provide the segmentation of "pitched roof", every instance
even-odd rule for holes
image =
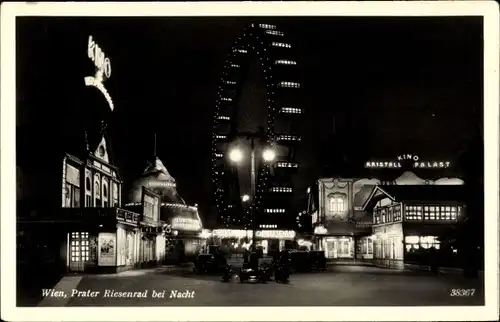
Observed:
[[[374,185],[365,185],[361,187],[361,188],[354,196],[353,201],[353,205],[356,209],[358,207],[362,207],[366,201],[370,196],[373,190],[374,190],[376,186]]]
[[[385,196],[397,202],[406,201],[423,201],[427,202],[438,201],[455,201],[464,202],[466,196],[464,186],[452,185],[388,185],[386,186],[378,186],[373,191],[363,206],[363,209],[367,209],[368,206],[381,199]]]

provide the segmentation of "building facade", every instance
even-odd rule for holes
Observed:
[[[318,180],[316,185],[309,189],[309,200],[308,211],[312,216],[316,250],[324,250],[326,258],[339,259],[372,258],[373,254],[371,239],[371,227],[372,219],[371,214],[360,208],[373,188],[375,182],[365,179],[334,178]]]
[[[387,182],[372,178],[337,178],[319,179],[315,185],[308,189],[309,200],[307,213],[311,214],[311,218],[314,231],[315,249],[324,250],[327,258],[334,259],[376,259],[380,257],[385,258],[386,253],[377,236],[379,229],[381,217],[374,216],[379,210],[367,206],[367,202],[373,197],[373,193],[380,187],[440,187],[444,191],[452,191],[458,186],[463,185],[463,180],[455,178],[443,178],[436,180],[429,180],[421,179],[412,172],[407,171],[395,180]],[[405,210],[402,205],[394,205],[391,209],[391,218],[397,218],[400,222]],[[398,231],[402,231],[402,226],[398,225],[382,227],[399,235]],[[454,198],[449,196],[441,201],[453,204],[458,197]],[[402,259],[403,255],[398,248],[398,253],[393,255]],[[419,193],[413,197],[409,196],[410,200],[418,200]]]
[[[149,191],[158,197],[158,203],[148,207],[158,207],[159,211],[159,218],[164,225],[166,233],[163,241],[164,257],[167,262],[175,262],[184,261],[192,259],[199,253],[201,248],[205,245],[206,239],[203,234],[203,225],[198,212],[198,207],[187,204],[177,191],[175,179],[167,170],[163,163],[159,158],[155,157],[154,160],[136,180],[133,184],[128,197],[128,202],[124,208],[132,210],[143,208],[148,201],[151,205],[151,201],[144,199],[143,191]]]
[[[364,204],[363,209],[370,210],[373,214],[372,238],[374,246],[374,263],[384,266],[399,268],[403,268],[405,263],[431,264],[432,259],[431,251],[436,251],[443,257],[449,257],[453,255],[453,251],[446,245],[448,232],[455,230],[465,220],[466,214],[465,196],[462,186],[414,185],[416,186],[378,186],[374,189]],[[449,262],[450,258],[440,259]]]
[[[116,272],[155,263],[161,260],[162,249],[156,247],[156,240],[162,234],[161,225],[158,216],[159,197],[147,191],[143,192],[143,199],[150,198],[156,206],[132,211],[122,208],[122,181],[118,170],[110,161],[105,134],[95,152],[88,151],[82,158],[66,153],[62,163],[62,177],[61,208],[41,208],[30,215],[19,215],[18,220],[18,257],[22,262],[56,266],[61,272]],[[33,249],[33,245],[37,245],[37,249]],[[51,234],[43,233],[50,230]]]

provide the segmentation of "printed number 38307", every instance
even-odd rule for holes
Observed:
[[[450,295],[451,296],[457,296],[461,297],[466,296],[473,296],[475,292],[475,289],[452,289]]]

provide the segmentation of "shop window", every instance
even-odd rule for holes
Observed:
[[[406,220],[422,220],[422,206],[418,205],[407,205],[405,208],[406,212],[405,217]]]
[[[428,249],[432,247],[439,249],[440,247],[440,242],[436,236],[406,236],[405,239],[405,245],[406,251],[413,251],[421,249]]]

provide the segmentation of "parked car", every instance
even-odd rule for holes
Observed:
[[[218,274],[222,272],[227,268],[227,262],[225,258],[221,255],[215,254],[217,255],[209,254],[202,254],[197,257],[194,263],[194,272],[197,274]]]
[[[238,275],[241,284],[246,281],[250,281],[264,283],[268,282],[271,278],[271,270],[269,265],[263,265],[256,267],[249,264],[244,264],[240,271]]]

